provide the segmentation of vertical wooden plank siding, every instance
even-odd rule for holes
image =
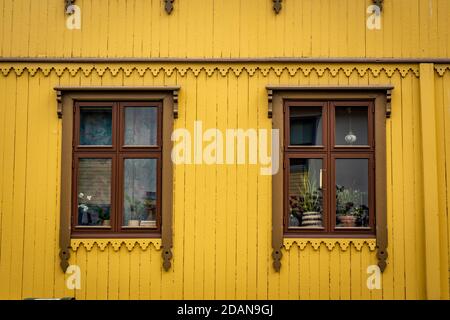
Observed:
[[[440,244],[439,227],[439,216],[438,183],[437,152],[436,110],[435,88],[434,77],[434,68],[433,64],[420,64],[420,78],[421,84],[420,89],[421,99],[422,141],[423,157],[422,168],[423,172],[424,202],[425,207],[424,211],[425,243],[427,290],[427,297],[430,299],[439,299],[441,296],[441,279],[440,252],[439,248]]]
[[[306,0],[285,2],[279,15],[274,14],[270,1],[216,0],[210,4],[200,0],[191,0],[188,6],[181,2],[174,5],[174,9],[170,17],[165,13],[160,0],[126,1],[113,0],[102,3],[87,0],[75,2],[81,8],[82,20],[81,30],[70,30],[65,28],[64,1],[39,0],[39,5],[33,0],[15,0],[14,2],[4,1],[0,22],[1,34],[0,50],[2,57],[49,56],[121,57],[126,56],[162,57],[170,56],[183,57],[243,57],[256,56],[337,57],[447,57],[450,51],[449,28],[450,13],[447,0],[386,0],[382,14],[382,30],[368,30],[366,26],[368,1],[348,0],[338,4],[335,0]],[[44,28],[45,32],[33,38],[39,28]],[[259,42],[255,45],[249,45],[256,37]],[[295,39],[301,40],[297,46]]]
[[[89,67],[71,65],[59,75],[47,65],[31,74],[23,64],[1,76],[2,92],[16,93],[1,95],[9,108],[2,108],[1,153],[1,245],[0,258],[2,298],[46,297],[74,295],[79,299],[241,298],[330,299],[412,299],[428,297],[440,291],[439,297],[448,297],[448,289],[445,285],[448,248],[441,242],[448,243],[448,221],[444,218],[449,200],[447,181],[437,177],[448,175],[448,145],[450,140],[448,120],[449,84],[449,70],[444,70],[440,76],[432,66],[421,66],[421,78],[412,71],[402,74],[397,70],[382,72],[377,78],[363,65],[357,67],[367,71],[362,75],[345,67],[333,75],[329,66],[319,73],[314,65],[291,65],[278,73],[278,66],[262,65],[257,68],[247,66],[220,67],[209,73],[199,65],[188,71],[182,66],[165,66],[158,72],[136,70],[127,76],[120,68],[100,73]],[[202,121],[203,131],[217,127],[223,134],[227,128],[266,129],[271,127],[267,114],[265,85],[269,83],[293,85],[318,84],[358,85],[391,83],[395,85],[392,116],[387,122],[389,259],[381,291],[367,290],[366,283],[368,265],[376,263],[375,253],[365,245],[361,248],[352,244],[345,250],[336,245],[331,249],[324,245],[300,247],[296,244],[283,252],[283,266],[280,274],[273,271],[271,263],[270,177],[259,175],[260,165],[244,164],[190,164],[175,166],[174,197],[174,250],[173,269],[168,272],[162,270],[160,252],[151,243],[145,250],[136,244],[133,248],[108,246],[103,249],[96,245],[80,245],[72,254],[71,263],[80,266],[82,273],[81,290],[66,290],[65,279],[58,266],[58,214],[60,131],[55,109],[55,98],[52,88],[56,85],[181,85],[179,118],[175,122],[175,128],[186,128],[193,134],[195,121]],[[423,163],[435,161],[431,156],[407,156],[429,148],[430,131],[424,133],[423,122],[431,129],[434,120],[436,133],[446,137],[436,145],[436,202],[430,202],[429,194],[423,191],[430,178],[420,174],[409,175],[409,171],[431,169]],[[433,205],[440,214],[431,216],[440,233],[433,233],[439,260],[429,260],[425,254],[430,236],[426,226],[430,221],[428,214]],[[432,97],[435,101],[435,120],[429,119]],[[425,271],[434,268],[441,271],[434,280]],[[36,188],[45,191],[44,197],[35,192]],[[166,69],[177,69],[168,75]],[[410,65],[411,71],[420,66]]]

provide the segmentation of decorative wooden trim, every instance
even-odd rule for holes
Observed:
[[[379,269],[383,273],[387,265],[387,261],[388,255],[387,250],[388,242],[387,207],[387,171],[386,138],[386,118],[391,116],[391,96],[393,88],[386,90],[386,94],[379,94],[375,99],[375,166],[376,170],[375,179],[375,187],[376,227],[377,255]]]
[[[144,251],[151,245],[153,245],[154,249],[159,250],[161,249],[161,242],[162,242],[160,238],[148,238],[144,239],[138,238],[140,239],[70,239],[70,247],[72,251],[77,251],[80,246],[83,246],[87,251],[91,251],[94,246],[97,246],[103,252],[108,246],[112,247],[115,252],[119,251],[122,246],[126,247],[128,251],[132,251],[135,248],[139,247]]]
[[[274,91],[281,92],[279,91],[292,92],[315,92],[319,91],[328,92],[364,92],[362,93],[371,92],[381,92],[385,93],[386,97],[385,112],[385,117],[390,119],[391,113],[391,108],[392,90],[395,88],[391,85],[387,85],[349,86],[289,86],[271,85],[267,85],[266,88],[268,96],[268,118],[272,118],[273,108],[273,103],[272,103]]]
[[[267,89],[268,99],[268,118],[272,118],[273,112],[273,90],[271,89]]]
[[[391,111],[392,105],[391,107],[392,93],[392,89],[387,89],[386,92],[386,118],[390,118],[391,116]]]
[[[173,4],[174,0],[164,0],[165,3],[164,8],[167,14],[171,14],[171,13],[173,10]]]
[[[96,92],[100,91],[105,92],[116,92],[139,91],[150,92],[165,91],[178,91],[180,88],[180,86],[154,86],[150,87],[144,86],[89,86],[91,87],[83,86],[57,86],[53,89],[57,91],[70,92]]]
[[[177,90],[173,90],[172,95],[173,93],[173,115],[176,120],[178,117],[178,113],[179,109],[178,104],[178,97],[179,89],[175,89]]]
[[[149,92],[147,93],[156,92],[171,92],[173,97],[173,101],[172,108],[174,118],[178,118],[178,91],[180,90],[180,86],[151,86],[153,87],[138,86],[134,87],[130,86],[104,86],[106,87],[98,86],[93,86],[89,87],[81,86],[78,87],[74,86],[58,86],[53,89],[56,91],[57,99],[57,112],[58,118],[62,118],[63,111],[62,102],[62,93],[78,93],[101,92],[105,93],[110,92],[133,93],[132,92],[142,93]],[[116,97],[122,100],[119,95],[111,99],[116,99]],[[85,99],[89,100],[89,96]]]
[[[282,6],[282,0],[272,0],[273,2],[273,9],[276,14],[279,14],[280,10],[281,12]]]
[[[444,64],[440,65],[435,65],[435,70],[438,74],[439,76],[443,77],[446,71],[449,71],[450,73],[450,64]]]
[[[310,92],[315,91],[357,91],[361,92],[374,91],[381,91],[392,90],[394,87],[391,85],[372,85],[350,86],[325,86],[321,85],[313,86],[315,85],[307,86],[289,86],[267,85],[266,88],[267,90],[286,91],[306,91]]]
[[[270,93],[272,104],[272,127],[284,133],[283,108],[284,100],[341,100],[358,99],[373,100],[375,104],[375,161],[376,173],[375,178],[376,242],[378,265],[383,273],[387,265],[386,261],[388,256],[387,250],[388,242],[387,222],[386,161],[386,116],[391,113],[387,111],[387,102],[394,87],[390,85],[376,86],[341,87],[331,86],[268,86],[266,88]],[[328,248],[333,247],[334,240],[325,240],[319,237],[315,240],[307,239],[298,240],[294,238],[289,238],[283,234],[283,197],[282,193],[284,180],[282,169],[272,177],[272,231],[273,265],[276,271],[280,271],[282,253],[280,249],[283,245],[287,250],[294,242],[302,246],[311,243],[319,249],[321,243],[325,243]],[[359,246],[366,243],[373,247],[371,238],[363,238],[356,240],[352,238],[346,240]],[[279,164],[284,163],[284,138],[280,134],[280,141]],[[343,242],[342,247],[348,244]]]
[[[63,114],[62,101],[62,94],[61,90],[56,90],[57,108],[57,114],[59,119],[61,119]]]
[[[283,241],[283,245],[286,250],[290,250],[295,243],[300,250],[304,250],[309,244],[314,250],[319,250],[323,243],[330,252],[335,248],[340,248],[341,251],[346,251],[352,244],[357,251],[361,251],[362,247],[366,245],[370,251],[374,251],[377,248],[376,239],[336,239],[332,238],[328,239],[324,238],[285,238]]]
[[[131,65],[101,64],[67,64],[58,64],[54,65],[50,64],[4,64],[0,63],[0,71],[3,76],[7,76],[10,72],[14,72],[17,76],[21,76],[26,70],[29,76],[33,77],[39,72],[46,77],[51,74],[55,74],[59,77],[66,75],[73,77],[80,74],[86,77],[90,76],[94,72],[101,78],[108,71],[112,77],[121,76],[128,77],[132,75],[142,77],[149,73],[155,77],[161,72],[170,77],[175,73],[182,77],[188,74],[192,74],[196,77],[203,73],[210,77],[216,73],[224,77],[231,73],[238,77],[243,73],[247,73],[249,77],[256,75],[260,75],[265,78],[271,73],[280,76],[284,73],[290,76],[295,76],[300,73],[307,77],[314,72],[319,77],[326,75],[333,77],[341,75],[348,77],[355,73],[361,77],[368,75],[376,78],[383,73],[390,79],[394,74],[399,74],[401,78],[406,78],[411,72],[415,77],[419,77],[419,69],[418,65],[395,65],[389,64],[385,65],[373,64],[305,64],[291,63],[255,64],[250,62],[241,64],[230,63],[226,64],[214,64],[206,63],[202,65],[192,65],[186,66],[181,63],[174,65],[167,65],[142,63]]]
[[[83,243],[91,247],[94,240],[78,239],[70,239],[71,229],[70,223],[72,200],[72,168],[73,112],[66,112],[72,110],[75,101],[161,101],[163,105],[162,164],[162,197],[161,206],[162,216],[161,241],[160,245],[163,249],[163,266],[166,271],[171,267],[172,247],[173,173],[173,165],[171,158],[172,142],[170,138],[172,133],[175,114],[174,99],[174,93],[179,91],[179,87],[169,87],[56,87],[57,97],[57,103],[61,105],[61,112],[56,113],[62,115],[61,177],[60,246],[60,264],[63,271],[67,270],[70,253],[69,248],[75,243]],[[138,241],[145,241],[140,243],[141,249],[148,242],[157,243],[158,239],[148,237],[132,241],[122,238],[111,240],[106,238],[96,239],[95,243],[100,246],[105,246],[110,240],[112,245],[119,245],[123,243],[131,247]]]

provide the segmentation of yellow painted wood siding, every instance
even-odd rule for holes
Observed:
[[[216,298],[279,299],[421,299],[426,297],[424,215],[422,163],[422,135],[420,121],[420,82],[417,65],[383,66],[295,65],[280,66],[267,64],[222,66],[214,65],[110,65],[112,72],[103,65],[38,65],[1,64],[0,84],[0,298],[55,297],[74,295],[78,299],[154,299],[165,298],[188,299]],[[323,243],[317,251],[309,245],[301,251],[296,244],[284,252],[281,273],[276,273],[271,266],[271,177],[259,175],[259,165],[176,165],[174,169],[174,229],[173,266],[168,273],[163,271],[160,252],[151,246],[144,250],[137,246],[130,250],[123,244],[117,252],[111,245],[103,249],[80,246],[72,255],[70,263],[80,266],[82,273],[81,290],[68,291],[65,286],[65,278],[59,267],[58,251],[61,126],[56,114],[54,85],[181,85],[179,118],[175,122],[175,128],[187,128],[193,133],[194,120],[203,121],[204,131],[208,128],[271,128],[271,121],[267,117],[266,84],[309,85],[394,84],[392,116],[387,122],[387,136],[389,256],[381,290],[367,290],[367,265],[376,264],[375,252],[364,245],[359,251],[353,244],[345,251],[336,246],[330,251]],[[437,134],[446,138],[438,140],[439,205],[441,217],[447,217],[450,198],[448,181],[449,141],[450,70],[443,69],[442,76],[435,72]],[[450,224],[440,224],[441,248],[448,258],[448,235]],[[448,261],[443,261],[441,267],[448,269]],[[448,282],[445,290],[443,297],[448,297]]]
[[[64,0],[0,0],[0,57],[206,57],[450,57],[450,4],[448,0],[385,0],[382,15],[382,29],[370,31],[366,27],[367,9],[372,0],[295,0],[283,1],[283,8],[278,16],[274,14],[271,0],[176,0],[172,15],[167,15],[163,8],[163,0],[77,0],[76,4],[81,8],[82,30],[69,30],[65,27]]]

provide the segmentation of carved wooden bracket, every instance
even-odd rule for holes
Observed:
[[[70,251],[70,247],[60,244],[60,250],[59,254],[60,260],[60,266],[61,268],[64,273],[66,272],[68,267],[69,267]]]
[[[383,8],[383,4],[384,0],[373,0],[373,4],[379,7],[380,8],[380,12]]]
[[[59,119],[61,119],[63,114],[62,99],[62,94],[61,90],[56,90],[57,100],[57,114]]]
[[[173,4],[174,0],[164,0],[165,4],[164,7],[167,14],[171,14],[171,13],[173,10]]]
[[[281,12],[282,6],[282,0],[272,0],[273,2],[273,9],[277,15],[278,13],[279,15],[280,10]]]
[[[75,3],[75,0],[65,0],[65,13],[67,14],[71,14],[74,12],[68,11],[69,7]]]
[[[386,92],[386,118],[390,118],[391,116],[391,105],[392,93],[392,89],[387,89]]]
[[[377,253],[378,263],[378,267],[379,267],[381,272],[385,272],[384,271],[387,265],[387,263],[386,261],[388,257],[388,254],[386,250],[386,245],[379,245]]]
[[[273,266],[276,272],[279,272],[281,268],[281,257],[282,259],[281,245],[280,248],[273,248],[272,256],[273,260]]]
[[[272,99],[273,101],[273,90],[269,89],[267,90],[268,98],[268,118],[272,118],[273,108]]]
[[[178,117],[178,96],[179,90],[174,90],[173,93],[173,116],[176,120]]]
[[[168,271],[170,269],[171,265],[171,261],[170,261],[173,256],[171,249],[172,248],[168,246],[164,248],[163,249],[162,253],[163,263],[163,267],[165,271]]]

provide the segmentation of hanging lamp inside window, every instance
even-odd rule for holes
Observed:
[[[345,139],[346,143],[352,145],[356,142],[357,138],[355,134],[353,133],[352,128],[351,109],[351,107],[347,107],[348,118],[349,126],[349,130],[347,134],[344,139]]]

